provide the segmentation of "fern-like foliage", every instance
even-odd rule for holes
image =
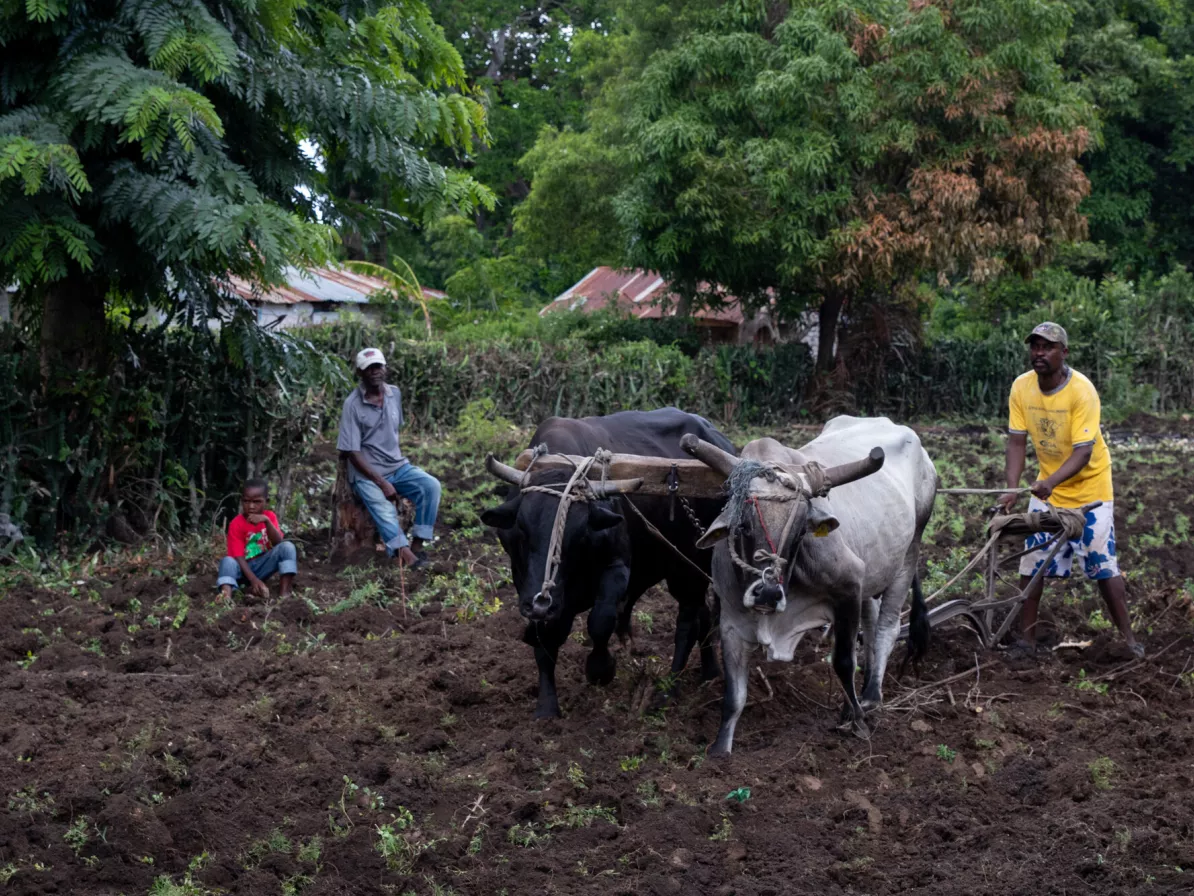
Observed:
[[[278,278],[285,265],[316,263],[327,257],[333,236],[325,223],[340,216],[324,187],[322,167],[301,148],[305,140],[354,175],[375,178],[410,211],[492,206],[493,196],[476,182],[429,159],[435,146],[462,153],[486,136],[483,108],[467,95],[461,59],[431,17],[424,0],[369,2],[312,0],[117,0],[103,5],[74,0],[0,0],[0,285],[18,284],[21,296],[35,296],[57,281],[78,281],[80,295],[115,295],[182,306],[216,299],[220,281],[234,275],[263,283]]]

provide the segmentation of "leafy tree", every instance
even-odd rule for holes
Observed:
[[[1189,4],[1149,0],[1069,0],[1075,16],[1062,61],[1067,74],[1104,116],[1103,141],[1083,158],[1093,189],[1083,208],[1090,220],[1091,239],[1102,248],[1092,273],[1115,272],[1129,276],[1166,271],[1175,263],[1194,265],[1194,179],[1189,168],[1194,162],[1194,35],[1194,13]]]
[[[616,200],[617,215],[630,236],[629,260],[664,273],[692,300],[716,302],[719,297],[697,295],[701,281],[715,283],[754,303],[776,296],[784,313],[819,302],[821,323],[820,368],[831,366],[837,317],[846,300],[888,294],[895,284],[930,272],[942,279],[988,280],[1005,271],[1027,272],[1047,261],[1056,243],[1084,235],[1084,219],[1077,209],[1089,186],[1075,159],[1091,144],[1093,110],[1064,79],[1056,62],[1070,18],[1061,2],[1029,0],[818,0],[793,4],[736,0],[714,11],[695,32],[653,57],[633,91],[636,101],[626,129],[635,174]]]
[[[626,149],[633,139],[628,126],[634,118],[637,96],[634,88],[654,53],[673,47],[720,4],[707,0],[666,0],[650,3],[623,0],[611,3],[602,28],[578,33],[570,43],[582,94],[590,100],[583,119],[560,126],[551,121],[541,128],[535,143],[518,162],[530,182],[530,192],[514,211],[516,248],[526,263],[537,265],[539,281],[555,296],[597,265],[627,264],[627,238],[614,210],[614,199],[632,172],[632,160]]]
[[[101,4],[70,0],[0,0],[0,263],[0,283],[18,283],[19,297],[41,320],[43,370],[58,361],[75,370],[101,360],[106,306],[120,303],[205,313],[218,298],[218,283],[233,275],[264,284],[288,264],[316,262],[327,256],[331,225],[342,213],[337,201],[326,194],[324,168],[349,178],[376,178],[401,199],[398,213],[486,203],[489,194],[464,173],[428,159],[428,147],[462,148],[485,133],[482,107],[458,92],[464,81],[463,64],[420,0],[333,3],[328,0],[118,0]]]

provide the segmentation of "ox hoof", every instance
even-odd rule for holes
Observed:
[[[613,656],[607,653],[603,654],[590,653],[586,661],[585,671],[588,682],[593,685],[606,686],[613,682],[616,672],[616,661]]]
[[[861,706],[856,711],[847,703],[843,707],[837,730],[842,733],[850,733],[864,739],[869,739],[871,732],[866,720],[865,712]]]
[[[559,719],[561,714],[558,708],[537,708],[533,716],[534,720],[544,720]]]
[[[868,714],[880,710],[882,703],[882,697],[877,698],[864,698],[859,702],[864,712]]]

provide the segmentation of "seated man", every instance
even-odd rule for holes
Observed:
[[[398,430],[403,421],[401,392],[398,387],[385,384],[386,370],[384,355],[377,348],[365,348],[356,355],[355,368],[361,384],[345,400],[336,448],[347,461],[349,481],[369,512],[385,545],[387,553],[403,566],[414,569],[424,567],[429,561],[422,545],[433,538],[433,525],[437,516],[441,490],[438,480],[409,462],[399,448]],[[415,507],[415,519],[411,531],[413,542],[409,542],[400,527],[396,502],[400,496],[409,499]]]

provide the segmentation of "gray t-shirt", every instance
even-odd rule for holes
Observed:
[[[384,392],[384,403],[380,407],[365,401],[363,385],[354,389],[345,401],[338,436],[337,449],[341,451],[361,451],[372,467],[381,475],[387,477],[408,463],[399,446],[398,430],[403,421],[401,392],[397,386],[386,384]],[[349,481],[354,482],[363,477],[350,460],[348,466]]]

